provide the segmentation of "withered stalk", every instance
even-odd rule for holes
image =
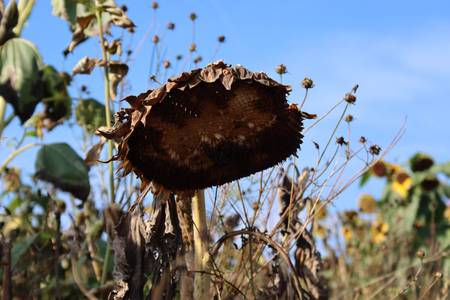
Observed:
[[[2,241],[2,259],[1,261],[3,269],[2,290],[2,299],[7,300],[13,299],[12,298],[12,291],[11,268],[11,243],[7,241]]]
[[[195,271],[206,271],[207,265],[209,259],[208,248],[208,237],[204,190],[197,190],[192,198],[192,214],[194,225],[194,267]],[[194,281],[194,299],[204,300],[205,299],[210,299],[209,291],[210,283],[210,276],[203,273],[196,273]]]
[[[104,68],[105,109],[106,121],[106,126],[109,127],[111,126],[111,97],[110,92],[109,69],[109,57],[106,50],[105,46],[105,42],[103,34],[103,30],[102,13],[100,6],[100,1],[96,0],[96,18],[98,26],[99,34],[100,45],[102,53],[102,57],[105,63]],[[102,274],[100,283],[103,285],[106,281],[107,277],[107,271],[111,255],[111,246],[108,238],[108,240],[104,260]],[[109,164],[109,184],[110,202],[114,203],[115,201],[114,172],[112,160]],[[113,157],[113,141],[109,139],[108,144],[108,157]]]

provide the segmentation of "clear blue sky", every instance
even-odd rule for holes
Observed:
[[[167,22],[176,22],[176,31],[165,34],[166,57],[172,61],[178,52],[186,56],[192,37],[189,13],[197,12],[196,36],[199,52],[203,57],[202,65],[209,62],[217,46],[217,35],[224,34],[227,39],[214,59],[222,59],[231,64],[241,64],[255,71],[264,71],[275,78],[274,67],[281,63],[286,64],[289,72],[282,80],[294,88],[290,100],[298,102],[304,93],[298,83],[307,75],[317,83],[304,110],[321,115],[358,82],[359,86],[357,105],[350,109],[356,120],[352,126],[355,143],[361,134],[382,146],[387,145],[407,117],[406,132],[399,144],[389,154],[387,158],[401,163],[418,150],[429,153],[439,161],[450,160],[450,138],[449,125],[450,103],[450,1],[384,1],[295,1],[224,1],[214,0],[196,1],[162,0],[156,18],[158,26],[151,28],[150,39],[143,39],[153,17],[150,1],[128,1],[129,15],[138,27],[134,39],[125,38],[125,46],[129,44],[133,50],[143,40],[142,47],[133,64],[127,78],[133,94],[147,89],[152,37],[156,33],[162,36]],[[70,40],[71,36],[65,22],[51,15],[51,1],[38,1],[23,36],[33,41],[43,55],[45,63],[52,64],[58,69],[70,72],[78,59],[85,55],[100,56],[97,40],[85,43],[65,60],[61,53]],[[326,138],[336,120],[337,114],[305,137],[304,153],[305,164],[311,163],[313,150],[311,139],[325,144]],[[103,88],[99,71],[95,71],[94,77],[77,77],[75,86],[89,81],[93,97],[101,100]],[[62,127],[49,134],[49,141],[60,141],[67,138],[67,128]],[[13,164],[25,166],[32,162],[33,156],[31,151],[25,158],[17,159]],[[18,134],[18,122],[5,132],[5,136]],[[348,192],[350,197],[361,192],[354,188]],[[357,202],[353,200],[342,207],[353,206]],[[5,156],[5,151],[0,151],[1,161]]]

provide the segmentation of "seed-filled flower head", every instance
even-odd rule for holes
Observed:
[[[291,89],[271,79],[264,73],[254,73],[239,65],[232,67],[222,62],[217,62],[170,79],[158,89],[148,91],[137,96],[130,96],[124,99],[132,106],[117,113],[115,126],[108,130],[98,129],[105,138],[114,139],[119,142],[119,153],[112,159],[120,160],[124,175],[134,171],[144,182],[153,181],[171,190],[186,190],[199,189],[222,184],[247,176],[275,165],[296,152],[302,141],[302,114],[295,105],[287,103],[286,97]]]

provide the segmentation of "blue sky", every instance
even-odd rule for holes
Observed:
[[[282,62],[289,70],[282,81],[293,86],[290,101],[298,102],[304,94],[299,83],[305,76],[311,77],[316,84],[304,109],[311,113],[323,114],[358,82],[359,86],[357,103],[350,111],[355,117],[352,132],[355,142],[362,134],[383,147],[387,145],[406,119],[406,132],[400,142],[388,155],[388,159],[401,163],[418,150],[429,153],[439,161],[450,160],[450,146],[449,120],[450,106],[450,1],[293,1],[222,1],[216,0],[200,1],[160,0],[160,7],[155,17],[151,7],[151,1],[128,1],[129,15],[138,27],[134,37],[125,39],[125,46],[130,45],[132,49],[142,46],[133,63],[127,79],[130,84],[130,93],[135,94],[147,89],[151,49],[151,38],[155,33],[162,36],[168,21],[176,23],[176,31],[164,34],[164,44],[169,46],[165,52],[166,58],[173,61],[178,52],[185,55],[192,40],[191,23],[188,17],[191,12],[197,12],[196,41],[204,65],[213,57],[217,44],[217,36],[223,34],[227,39],[213,59],[222,59],[231,64],[241,64],[254,71],[264,71],[278,80],[273,68]],[[54,65],[57,69],[69,72],[79,59],[85,55],[101,57],[96,39],[85,43],[65,60],[61,52],[72,38],[65,22],[51,15],[51,1],[38,1],[23,35],[37,45],[46,63]],[[304,156],[300,155],[300,163],[311,164],[313,149],[311,140],[324,144],[338,117],[337,113],[305,136]],[[76,87],[87,81],[94,97],[102,101],[103,89],[99,70],[91,77],[77,77],[74,83]],[[77,135],[69,137],[64,126],[49,134],[48,141],[75,140]],[[26,156],[15,160],[14,164],[29,169],[35,152],[31,151]],[[16,121],[3,135],[12,137],[20,131]],[[361,192],[355,187],[348,191],[347,196],[352,197]],[[144,38],[154,17],[157,25],[151,27],[149,38]],[[355,206],[354,198],[341,206]],[[0,162],[5,158],[7,151],[0,151]]]

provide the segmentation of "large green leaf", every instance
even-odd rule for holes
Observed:
[[[76,108],[75,114],[77,123],[83,128],[90,133],[95,133],[96,129],[106,124],[105,106],[94,99],[90,98],[79,101],[79,102]]]
[[[88,197],[90,190],[90,186],[88,172],[88,168],[81,157],[66,143],[56,143],[42,146],[37,155],[35,166],[36,171],[35,176],[40,179],[51,183],[62,190],[70,193],[77,198],[84,200]]]
[[[3,96],[6,101],[12,104],[16,115],[18,115],[22,123],[31,117],[41,97],[40,71],[41,65],[41,58],[35,46],[30,41],[19,38],[14,38],[7,41],[4,45],[0,46],[0,96]]]

